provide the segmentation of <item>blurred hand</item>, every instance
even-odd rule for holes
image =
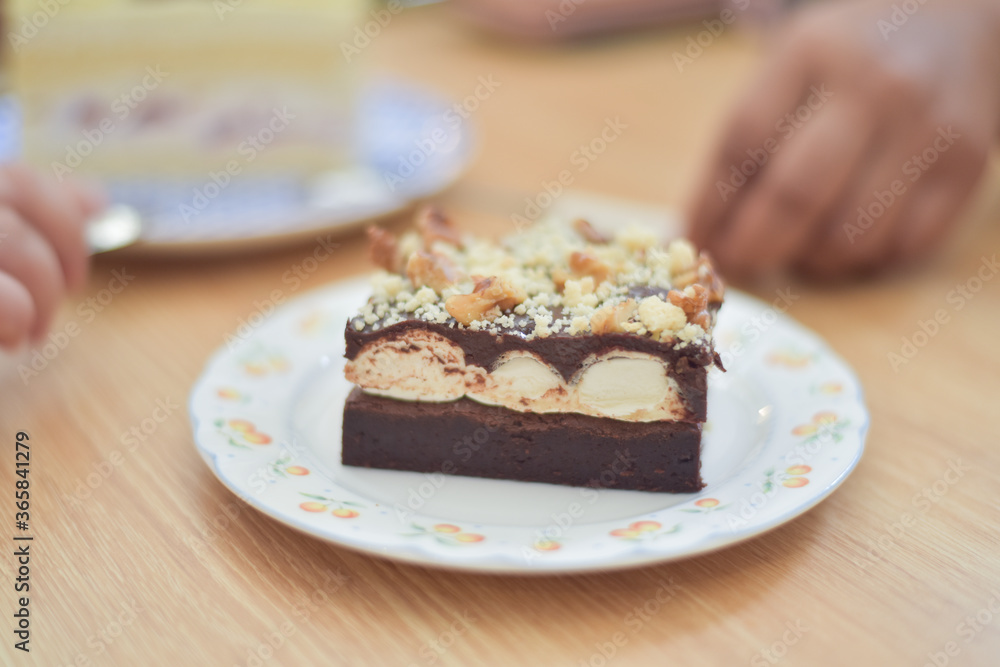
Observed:
[[[0,168],[0,346],[11,350],[29,339],[37,340],[46,333],[55,310],[67,290],[82,287],[87,275],[89,255],[84,236],[85,221],[104,205],[99,196],[77,184],[56,184],[24,165],[5,165]]]
[[[751,278],[792,268],[820,279],[850,278],[919,259],[939,244],[979,179],[1000,128],[1000,4],[989,0],[926,0],[925,4],[882,0],[871,2],[832,2],[805,10],[793,19],[760,76],[736,107],[704,181],[699,184],[688,216],[692,241],[708,250],[731,278]],[[904,4],[917,8],[911,16],[895,8]]]

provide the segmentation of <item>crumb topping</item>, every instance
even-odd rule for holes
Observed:
[[[493,333],[516,333],[528,339],[561,334],[573,336],[626,333],[684,346],[705,340],[711,333],[714,306],[723,300],[724,287],[707,258],[682,238],[662,247],[653,231],[637,226],[625,227],[614,236],[604,236],[585,221],[542,221],[500,243],[460,235],[446,215],[433,208],[417,213],[418,230],[396,238],[389,232],[375,228],[369,231],[372,258],[383,268],[373,277],[373,297],[351,324],[357,330],[376,329],[414,318],[449,326]]]

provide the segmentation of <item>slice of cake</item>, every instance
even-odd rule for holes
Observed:
[[[5,4],[10,82],[22,111],[24,158],[62,180],[70,174],[91,176],[104,181],[177,181],[210,191],[247,178],[303,179],[352,164],[357,64],[346,61],[340,45],[352,43],[369,7],[361,0],[217,0],[213,2],[151,2],[140,0],[62,0],[40,3],[35,0],[13,0]]]
[[[399,239],[379,228],[369,229],[372,259],[384,269],[374,279],[374,296],[346,325],[346,378],[356,386],[344,406],[342,461],[348,465],[575,485],[684,493],[700,489],[701,429],[706,417],[707,367],[720,363],[710,336],[724,288],[708,259],[682,239],[661,248],[653,232],[631,227],[609,239],[585,221],[538,223],[499,244],[461,236],[443,214],[429,208],[418,215],[417,230]]]

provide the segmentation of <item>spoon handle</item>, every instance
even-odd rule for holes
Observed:
[[[137,211],[132,207],[120,204],[116,204],[108,207],[87,223],[86,238],[91,254],[101,253],[131,245],[140,239],[142,232],[142,221]]]

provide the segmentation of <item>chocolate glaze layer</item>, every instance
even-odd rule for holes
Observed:
[[[501,407],[485,406],[465,398],[449,403],[406,402],[368,395],[355,388],[344,406],[342,462],[347,465],[584,486],[667,492],[692,492],[703,488],[700,472],[701,424],[678,422],[626,422],[574,414],[553,415],[515,412]]]
[[[375,341],[398,339],[415,330],[424,330],[439,334],[464,350],[466,364],[479,366],[489,371],[503,354],[513,351],[523,351],[533,353],[557,370],[566,382],[570,382],[585,360],[592,355],[620,351],[639,352],[659,358],[667,362],[668,375],[676,382],[681,396],[687,408],[683,421],[704,422],[707,414],[707,366],[716,362],[717,355],[707,343],[691,344],[676,350],[671,343],[660,343],[647,337],[628,334],[572,335],[563,332],[529,340],[520,331],[507,331],[497,334],[411,319],[375,330],[369,327],[357,332],[350,320],[346,328],[346,358],[354,360],[363,347]]]
[[[383,327],[380,320],[357,331],[354,325],[359,316],[347,322],[345,333],[347,359],[354,360],[365,346],[375,341],[398,339],[415,330],[424,330],[439,334],[465,351],[465,364],[478,366],[490,371],[502,355],[515,351],[532,353],[556,370],[566,382],[571,382],[574,375],[579,372],[584,361],[593,355],[601,355],[616,351],[626,351],[647,354],[667,362],[668,374],[676,383],[687,408],[683,421],[704,422],[707,414],[707,366],[714,364],[723,370],[721,360],[708,340],[674,348],[674,341],[658,342],[648,337],[625,333],[573,335],[563,331],[544,337],[526,338],[534,329],[534,320],[525,316],[515,317],[513,327],[499,327],[496,334],[484,330],[460,329],[454,320],[441,324],[414,318]],[[632,286],[629,295],[636,299],[654,295],[665,296],[667,289],[645,286]],[[709,304],[714,317],[719,304]],[[561,309],[554,309],[554,317],[561,317]]]
[[[524,332],[517,330],[503,330],[498,334],[425,321],[418,319],[410,319],[375,330],[370,325],[359,331],[354,328],[353,321],[348,321],[345,333],[347,359],[354,360],[365,345],[378,340],[400,338],[410,331],[423,329],[443,336],[464,350],[466,363],[491,370],[499,357],[511,351],[531,352],[555,369],[568,382],[588,357],[614,350],[638,352],[657,357],[676,366],[683,358],[689,368],[703,368],[714,363],[713,351],[707,343],[690,343],[683,348],[675,349],[672,342],[661,343],[644,336],[621,333],[594,335],[573,335],[563,332],[528,340]]]

